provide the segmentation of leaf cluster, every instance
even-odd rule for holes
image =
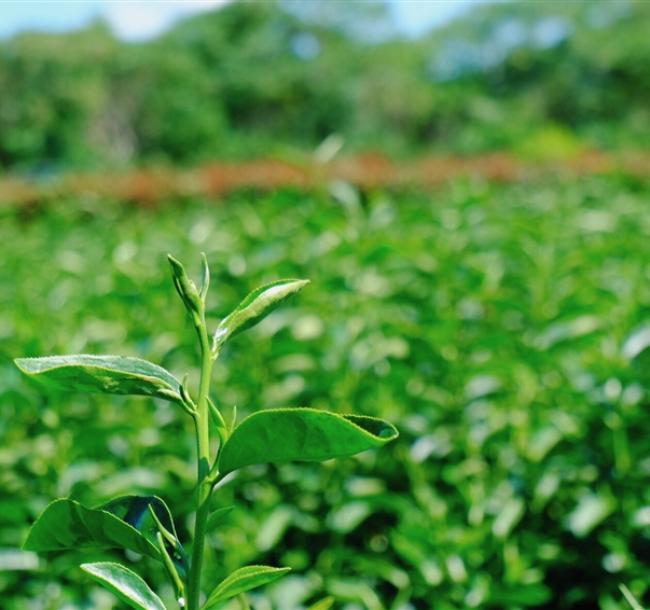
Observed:
[[[261,406],[307,405],[385,418],[398,424],[401,440],[353,461],[256,466],[239,470],[233,483],[220,487],[214,509],[238,506],[209,529],[205,582],[215,585],[241,566],[262,564],[292,566],[292,572],[263,593],[273,608],[302,610],[326,595],[337,597],[337,610],[384,610],[406,604],[425,609],[550,607],[628,610],[618,585],[624,582],[641,605],[648,608],[646,540],[648,535],[648,319],[650,250],[646,182],[615,175],[576,179],[563,177],[507,185],[464,179],[432,192],[421,191],[302,193],[286,190],[252,199],[247,191],[220,202],[192,201],[151,211],[90,201],[64,201],[31,217],[4,210],[0,224],[0,437],[1,556],[0,595],[3,609],[80,607],[92,600],[87,578],[74,569],[71,556],[56,556],[46,565],[16,550],[27,536],[27,527],[52,497],[67,496],[90,508],[107,499],[133,493],[162,496],[172,509],[179,539],[189,541],[196,472],[185,464],[195,450],[178,404],[164,399],[48,391],[27,384],[10,359],[17,354],[114,353],[144,355],[180,376],[193,369],[195,340],[171,303],[162,255],[172,244],[180,259],[191,259],[200,243],[211,263],[216,304],[205,312],[213,330],[254,286],[268,282],[270,265],[279,276],[319,278],[290,306],[278,310],[221,351],[214,401],[230,424],[230,408],[236,404],[242,421]],[[163,564],[149,559],[136,565],[148,583],[163,583]],[[171,589],[156,589],[165,602]]]
[[[24,545],[25,550],[44,552],[68,550],[124,549],[162,561],[176,591],[178,607],[199,610],[205,530],[207,524],[216,525],[225,512],[220,508],[209,518],[206,513],[214,486],[226,475],[246,466],[301,461],[320,461],[354,454],[383,445],[397,437],[397,431],[392,425],[380,419],[362,416],[343,416],[307,408],[270,409],[253,414],[238,424],[234,410],[231,426],[227,426],[220,412],[208,396],[213,363],[228,340],[259,322],[282,302],[307,284],[305,280],[280,280],[254,290],[216,327],[211,348],[207,344],[205,309],[210,276],[207,260],[203,254],[203,282],[200,291],[188,276],[182,264],[169,255],[173,283],[191,318],[199,339],[202,354],[201,377],[198,397],[194,401],[188,388],[162,367],[138,358],[111,356],[72,355],[15,359],[15,364],[25,375],[48,386],[68,391],[153,396],[177,403],[195,420],[198,452],[197,504],[192,559],[188,559],[178,538],[170,510],[159,497],[122,496],[92,510],[71,499],[59,499],[50,504],[35,522]],[[130,606],[139,610],[165,610],[165,605],[140,576],[121,563],[82,563],[81,568]],[[200,608],[208,610],[251,589],[276,580],[291,569],[252,565],[235,570],[214,588]],[[208,407],[215,420],[220,443],[216,456],[208,471],[206,462],[210,460]]]

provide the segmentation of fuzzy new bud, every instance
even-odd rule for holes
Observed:
[[[203,301],[196,286],[187,274],[184,267],[179,261],[168,253],[168,259],[171,269],[173,282],[176,289],[187,309],[193,314],[200,314],[203,310]]]

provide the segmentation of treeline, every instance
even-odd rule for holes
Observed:
[[[327,4],[336,12],[325,11],[322,3],[235,2],[219,10],[188,19],[153,41],[135,44],[118,41],[102,22],[70,34],[23,34],[0,44],[0,168],[54,173],[63,169],[165,162],[185,165],[215,158],[237,159],[268,155],[289,156],[311,150],[332,133],[341,134],[348,150],[376,150],[399,156],[438,150],[468,154],[503,149],[530,156],[563,155],[587,148],[643,148],[650,137],[650,3],[639,0],[591,3],[509,3],[477,7],[457,21],[414,40],[397,36],[392,27],[388,5],[360,2]]]

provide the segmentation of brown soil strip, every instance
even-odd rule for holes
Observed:
[[[71,174],[45,182],[29,181],[10,176],[0,179],[0,205],[35,206],[70,197],[81,197],[120,201],[146,206],[181,197],[219,197],[240,188],[255,188],[270,190],[282,187],[310,188],[325,185],[336,180],[346,181],[362,189],[413,186],[435,186],[463,176],[510,182],[554,175],[576,176],[615,173],[620,173],[644,179],[650,177],[650,152],[623,153],[615,155],[592,151],[563,161],[523,161],[505,153],[469,157],[431,156],[407,161],[395,161],[378,154],[369,154],[340,159],[323,165],[309,160],[297,164],[269,158],[238,163],[216,162],[192,169],[155,168],[121,173],[100,173]]]

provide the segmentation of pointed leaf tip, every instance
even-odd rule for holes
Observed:
[[[218,603],[226,600],[257,587],[273,582],[290,571],[288,567],[279,568],[267,566],[252,565],[240,568],[229,575],[212,591],[201,610],[208,610]]]
[[[84,571],[94,580],[113,593],[122,601],[137,610],[166,610],[164,604],[157,595],[153,592],[142,578],[121,564],[110,562],[82,563],[80,568]]]
[[[284,409],[269,409],[255,413],[244,419],[234,430],[222,448],[219,460],[219,471],[224,474],[248,465],[268,463],[283,463],[291,461],[320,461],[338,457],[350,456],[369,449],[379,447],[397,438],[398,432],[392,424],[378,418],[356,415],[341,415],[309,408],[288,408]]]
[[[224,521],[227,516],[231,513],[235,506],[227,506],[225,507],[218,508],[212,512],[208,518],[206,527],[208,531],[214,529]]]
[[[231,337],[255,325],[276,308],[285,299],[301,290],[310,281],[305,279],[281,279],[259,287],[247,295],[243,301],[219,324],[214,335],[214,342],[217,349]]]
[[[95,509],[88,508],[73,500],[65,499],[58,499],[49,504],[33,525],[23,546],[24,549],[39,552],[60,551],[72,549],[95,549],[124,548],[156,559],[160,558],[159,550],[147,538],[144,534],[131,524],[102,507]]]
[[[203,302],[205,303],[208,291],[210,280],[210,272],[207,257],[205,252],[201,252],[202,268],[202,283],[200,292],[200,296]]]
[[[196,286],[187,273],[182,263],[170,254],[168,254],[167,258],[171,268],[173,282],[176,289],[184,304],[190,313],[196,314],[201,312],[203,306],[201,296]]]
[[[154,396],[175,402],[181,402],[180,383],[171,373],[159,366],[139,358],[108,355],[96,355],[79,354],[33,358],[16,358],[14,362],[21,372],[53,387],[69,391],[98,392],[112,394],[125,394]]]

